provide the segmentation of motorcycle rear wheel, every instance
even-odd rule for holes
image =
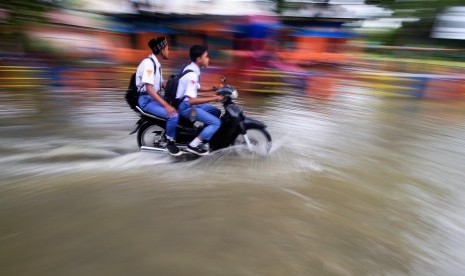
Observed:
[[[258,128],[249,128],[246,133],[249,139],[250,143],[252,147],[249,149],[244,135],[240,134],[238,136],[233,143],[236,149],[236,152],[240,155],[244,155],[251,154],[257,155],[264,156],[268,155],[271,149],[272,143],[271,135],[264,129]]]
[[[143,146],[160,148],[164,148],[166,145],[166,141],[164,133],[165,133],[165,130],[159,126],[154,124],[143,124],[138,131],[137,136],[137,140],[139,148]]]

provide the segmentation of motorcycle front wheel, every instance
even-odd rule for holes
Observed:
[[[250,154],[250,153],[263,156],[269,154],[272,145],[272,141],[271,136],[265,129],[257,128],[251,128],[247,130],[245,135],[239,134],[233,143],[236,149],[236,151],[239,155]]]
[[[137,140],[139,148],[143,146],[150,147],[154,147],[158,148],[160,147],[164,148],[166,145],[166,143],[164,135],[165,130],[157,125],[148,123],[141,126],[137,134]]]

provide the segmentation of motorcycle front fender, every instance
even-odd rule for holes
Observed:
[[[261,129],[265,129],[266,127],[266,125],[260,121],[253,119],[249,118],[245,118],[243,122],[243,123],[245,130],[252,128]]]

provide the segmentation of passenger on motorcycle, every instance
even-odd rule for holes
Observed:
[[[198,91],[204,92],[215,91],[215,87],[208,89],[201,88],[200,83],[200,68],[209,66],[209,61],[208,52],[206,46],[194,45],[190,49],[189,56],[192,62],[183,69],[183,71],[188,70],[194,71],[186,74],[180,79],[176,95],[176,99],[182,100],[177,110],[181,116],[192,121],[199,121],[204,123],[204,127],[200,134],[193,140],[187,146],[186,150],[197,155],[205,155],[209,153],[208,142],[219,128],[221,123],[219,117],[222,111],[207,103],[217,101],[218,102],[223,100],[223,96],[216,95],[205,97],[198,97]]]
[[[164,87],[161,65],[157,58],[160,53],[164,60],[169,58],[169,47],[165,37],[157,37],[159,38],[149,40],[148,45],[153,53],[149,57],[144,59],[138,66],[136,74],[136,85],[140,92],[140,96],[138,102],[140,108],[144,111],[159,117],[166,119],[166,137],[168,140],[166,147],[170,154],[176,156],[183,154],[175,144],[176,133],[176,129],[178,121],[178,114],[175,108],[167,103],[159,93],[162,87]],[[154,67],[154,62],[156,66]]]

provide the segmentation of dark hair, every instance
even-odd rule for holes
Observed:
[[[191,60],[191,61],[196,62],[196,59],[201,56],[208,50],[206,46],[198,45],[192,45],[190,49],[189,56]]]
[[[167,45],[167,41],[165,37],[157,37],[156,39],[152,38],[148,43],[149,48],[150,48],[155,55],[158,55],[162,49],[166,47]]]

